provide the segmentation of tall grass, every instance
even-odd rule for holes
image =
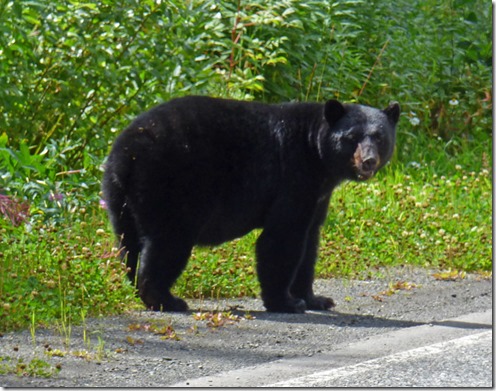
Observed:
[[[32,225],[10,226],[3,221],[0,225],[0,330],[27,326],[34,317],[38,325],[58,324],[59,328],[66,337],[71,324],[81,321],[85,314],[92,316],[120,313],[134,303],[134,289],[125,279],[125,266],[121,264],[114,246],[114,236],[108,231],[104,214],[94,211],[87,213],[81,211],[75,215],[65,215],[64,224],[48,224],[39,222]]]

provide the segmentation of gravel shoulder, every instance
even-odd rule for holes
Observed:
[[[61,369],[47,378],[35,376],[0,375],[0,387],[163,387],[186,380],[282,359],[332,353],[337,347],[382,335],[388,332],[438,321],[492,308],[492,280],[473,274],[454,280],[437,280],[432,275],[435,271],[405,267],[383,270],[383,277],[365,281],[338,279],[316,281],[316,293],[331,296],[338,303],[334,311],[324,312],[310,311],[305,314],[275,314],[265,312],[260,299],[188,300],[192,312],[185,313],[154,313],[147,311],[136,311],[120,316],[86,320],[85,326],[74,326],[66,334],[59,328],[37,329],[34,340],[29,330],[4,334],[0,339],[0,364],[15,365],[20,362],[27,364],[37,359],[49,364],[46,371]],[[214,310],[223,312],[219,317],[212,317]]]

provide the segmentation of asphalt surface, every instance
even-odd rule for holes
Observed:
[[[389,332],[376,337],[337,347],[332,353],[318,355],[310,357],[289,359],[189,380],[173,384],[172,387],[227,387],[231,386],[246,387],[255,386],[272,387],[466,387],[492,387],[492,311],[485,311],[427,325]]]
[[[255,299],[188,301],[193,311],[188,313],[156,313],[137,311],[122,316],[88,320],[85,326],[73,326],[69,338],[57,329],[37,329],[34,342],[29,330],[5,334],[0,339],[0,355],[4,362],[28,362],[35,358],[45,361],[53,368],[59,366],[61,371],[47,378],[9,374],[0,375],[0,387],[158,387],[285,386],[346,387],[392,386],[453,387],[492,387],[492,280],[478,275],[470,275],[450,281],[434,279],[432,271],[404,268],[383,270],[383,277],[365,281],[337,279],[316,281],[316,293],[330,295],[338,303],[334,311],[324,312],[312,311],[305,314],[276,314],[264,312],[261,300]],[[214,311],[221,311],[221,316],[211,317]],[[62,352],[61,356],[53,355],[54,350]]]

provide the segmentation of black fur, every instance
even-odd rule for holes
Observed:
[[[369,178],[391,158],[395,142],[395,129],[400,110],[397,102],[382,110],[330,100],[326,104],[296,103],[275,105],[192,96],[173,100],[156,107],[138,117],[116,140],[107,162],[103,182],[103,191],[112,224],[124,248],[131,280],[138,272],[138,289],[143,302],[154,310],[179,311],[188,310],[186,302],[170,294],[170,289],[183,270],[194,245],[216,245],[244,235],[257,227],[263,230],[256,244],[257,268],[264,304],[268,311],[287,312],[303,312],[307,309],[325,310],[335,305],[330,298],[315,296],[312,289],[315,262],[317,257],[320,225],[324,222],[332,190],[343,180],[364,180]],[[141,265],[137,272],[138,256]]]

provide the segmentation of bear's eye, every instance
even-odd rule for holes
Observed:
[[[373,135],[373,138],[377,144],[382,144],[384,141],[384,137],[381,133],[377,133]]]
[[[348,141],[352,143],[357,143],[359,142],[361,137],[361,133],[360,132],[356,130],[353,130],[348,133],[345,136]]]

